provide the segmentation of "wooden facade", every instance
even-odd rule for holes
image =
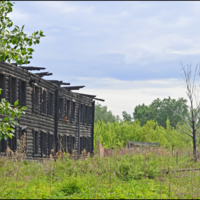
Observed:
[[[80,154],[84,148],[87,152],[93,152],[94,117],[95,101],[95,96],[72,92],[72,89],[78,89],[71,87],[61,87],[58,81],[49,81],[42,78],[44,74],[40,73],[35,74],[28,71],[25,67],[21,67],[4,62],[0,62],[0,88],[3,89],[0,98],[4,98],[12,104],[17,100],[19,100],[19,105],[27,107],[26,113],[17,119],[19,124],[15,129],[15,135],[14,139],[0,140],[0,153],[5,152],[8,146],[14,151],[19,147],[18,140],[25,132],[26,134],[27,150],[27,160],[39,160],[42,158],[47,158],[50,154],[52,148],[54,153],[60,150],[71,153],[74,149]],[[5,117],[1,115],[0,117]]]

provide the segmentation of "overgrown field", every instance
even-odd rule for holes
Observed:
[[[137,120],[131,124],[126,122],[106,124],[101,121],[95,123],[95,134],[94,141],[99,139],[105,148],[113,148],[113,156],[109,157],[99,158],[97,154],[84,160],[74,160],[67,154],[63,153],[62,156],[55,161],[51,158],[42,162],[29,162],[22,157],[26,154],[19,155],[23,148],[21,148],[18,153],[10,157],[0,157],[0,198],[4,199],[21,198],[25,199],[40,198],[66,199],[81,198],[85,199],[104,198],[118,199],[137,198],[150,198],[154,199],[167,198],[200,198],[200,171],[174,173],[173,169],[200,168],[200,162],[194,163],[192,157],[191,141],[177,130],[171,128],[169,120],[167,120],[167,128],[160,127],[153,121],[148,121],[142,128]],[[117,155],[117,148],[125,146],[126,140],[146,142],[160,142],[162,149],[149,149],[145,151],[138,149],[125,155]],[[25,138],[23,138],[20,146],[25,147]],[[168,170],[168,174],[163,172]],[[173,146],[174,152],[171,151]]]
[[[96,155],[84,161],[80,160],[76,161],[71,159],[66,155],[55,162],[51,160],[40,163],[21,161],[14,162],[5,158],[1,158],[0,165],[0,198],[21,198],[25,199],[36,198],[52,198],[56,199],[61,198],[67,199],[76,198],[118,198],[122,199],[131,198],[150,198],[154,199],[167,198],[200,198],[200,177],[192,173],[186,177],[182,175],[177,175],[171,172],[167,175],[160,172],[164,170],[168,170],[180,168],[200,167],[200,163],[193,163],[189,155],[179,156],[178,164],[175,156],[174,158],[169,151],[153,151],[151,152],[134,152],[131,154],[120,156],[114,153],[113,157],[106,157],[101,159]]]

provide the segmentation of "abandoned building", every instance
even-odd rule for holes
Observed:
[[[28,159],[38,160],[42,158],[47,158],[50,154],[52,149],[54,150],[54,154],[60,150],[71,154],[74,149],[79,155],[84,148],[87,152],[93,152],[94,117],[95,100],[105,101],[104,100],[95,98],[95,95],[84,94],[71,91],[74,90],[78,90],[85,86],[69,86],[70,84],[62,81],[54,80],[46,80],[42,77],[51,75],[53,74],[48,72],[32,73],[30,71],[46,69],[41,67],[18,66],[14,63],[10,64],[5,62],[0,62],[0,87],[2,91],[0,99],[4,98],[12,104],[17,100],[19,100],[19,105],[28,107],[23,115],[19,118],[17,120],[19,124],[15,128],[15,137],[12,139],[8,138],[7,140],[2,139],[0,142],[0,153],[4,153],[8,147],[14,151],[19,148],[18,139],[26,132],[26,142],[27,146],[26,155]],[[2,119],[5,116],[1,115]]]

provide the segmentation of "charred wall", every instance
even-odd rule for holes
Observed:
[[[23,105],[27,107],[26,114],[17,119],[20,125],[16,127],[15,139],[3,141],[0,142],[0,152],[4,152],[7,146],[11,147],[13,150],[17,149],[19,145],[17,141],[24,132],[26,133],[27,151],[27,159],[37,160],[46,157],[50,154],[50,150],[54,148],[54,153],[59,150],[67,151],[71,153],[74,149],[78,152],[78,140],[80,143],[80,150],[86,149],[88,151],[93,152],[93,137],[94,109],[94,103],[92,98],[68,90],[46,80],[26,70],[11,64],[0,62],[0,86],[3,90],[0,98],[4,98],[8,101],[12,103],[16,100],[19,100],[20,105]],[[78,132],[80,129],[80,140],[78,138]],[[79,123],[79,113],[80,111],[81,119]],[[2,114],[0,117],[4,117]]]

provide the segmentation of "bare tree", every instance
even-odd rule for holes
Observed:
[[[193,144],[193,149],[194,161],[197,162],[197,153],[196,144],[200,134],[200,123],[199,119],[200,115],[200,104],[199,100],[200,88],[199,86],[199,90],[195,84],[196,75],[200,77],[200,64],[197,64],[195,70],[193,80],[191,80],[192,71],[191,69],[191,65],[187,65],[185,68],[181,62],[181,68],[183,71],[184,78],[183,76],[183,78],[186,85],[186,93],[188,97],[190,105],[189,108],[189,116],[187,119],[182,117],[181,115],[174,111],[169,107],[169,109],[177,115],[181,117],[182,121],[180,124],[181,124],[180,131],[185,134],[192,138]],[[196,108],[194,107],[195,105],[193,104],[196,104]]]

